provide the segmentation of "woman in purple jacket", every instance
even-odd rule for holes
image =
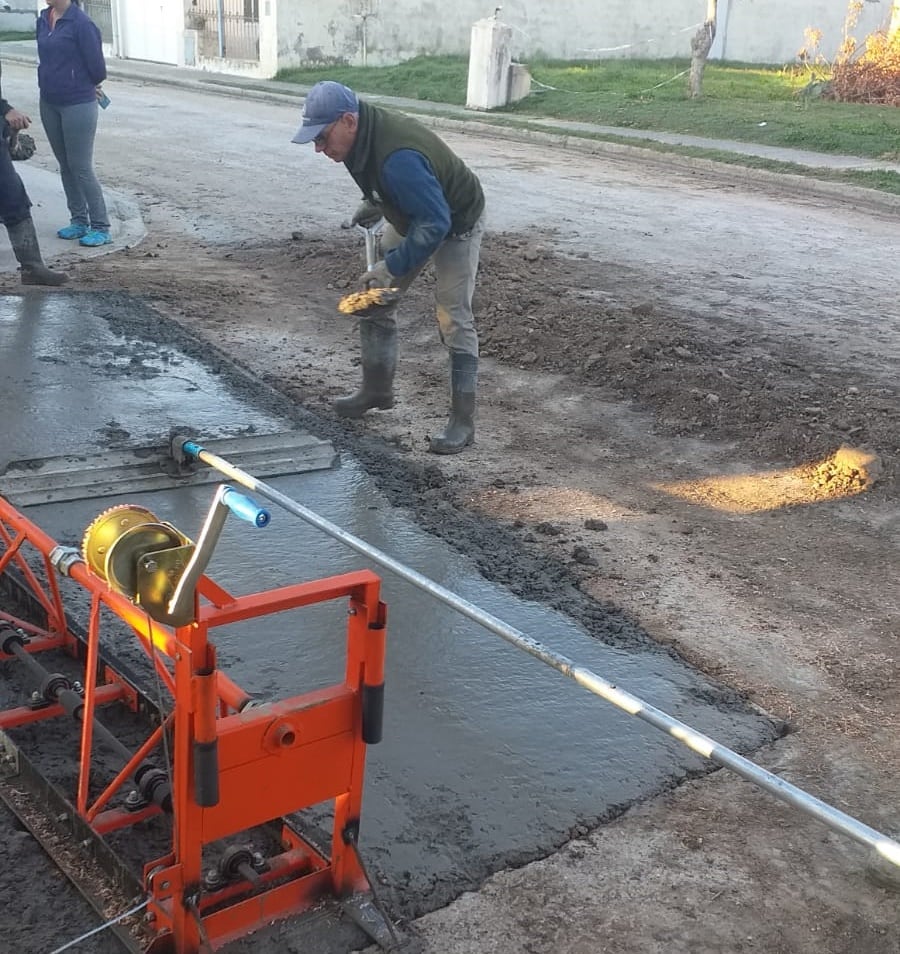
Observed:
[[[101,187],[93,170],[93,148],[98,116],[98,101],[103,95],[100,84],[106,79],[106,68],[99,29],[81,9],[77,0],[47,0],[47,8],[41,12],[37,22],[38,78],[41,120],[58,163],[70,215],[70,224],[57,232],[62,239],[79,239],[81,245],[92,247],[111,243],[109,219]]]

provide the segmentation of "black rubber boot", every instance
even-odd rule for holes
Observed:
[[[363,378],[361,387],[355,394],[335,400],[332,406],[339,416],[349,418],[361,418],[370,408],[388,409],[394,406],[393,383],[397,357],[397,331],[395,322],[382,323],[375,319],[360,319],[360,340]]]
[[[15,225],[6,226],[15,256],[21,266],[21,280],[23,284],[33,285],[58,286],[69,280],[65,274],[50,270],[43,262],[32,218],[28,217]]]
[[[429,450],[433,453],[446,455],[459,453],[466,447],[473,443],[475,431],[474,422],[476,402],[478,357],[460,352],[451,352],[451,411],[448,423],[444,433],[431,439]]]

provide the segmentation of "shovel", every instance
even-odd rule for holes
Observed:
[[[357,292],[346,295],[338,303],[338,311],[343,314],[361,317],[368,317],[376,315],[379,310],[387,308],[395,304],[399,300],[401,293],[399,288],[373,288],[362,292]],[[374,227],[357,225],[365,234],[365,239],[367,271],[372,271],[376,262],[376,235]]]

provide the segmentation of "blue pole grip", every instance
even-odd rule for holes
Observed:
[[[236,516],[261,528],[266,526],[270,521],[270,511],[260,507],[252,499],[228,487],[222,495],[222,500]]]
[[[199,458],[199,455],[202,451],[202,447],[194,441],[186,440],[182,445],[182,452],[194,458]]]

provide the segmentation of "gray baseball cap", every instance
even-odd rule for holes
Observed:
[[[359,113],[359,103],[357,95],[349,88],[335,81],[321,81],[313,86],[307,95],[301,117],[301,124],[291,142],[303,144],[311,142],[329,125],[346,113]]]

